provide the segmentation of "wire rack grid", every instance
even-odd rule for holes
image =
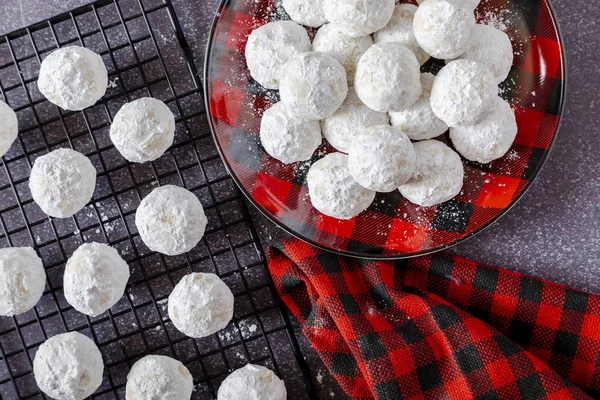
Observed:
[[[217,152],[207,124],[198,74],[172,5],[168,0],[102,0],[0,38],[0,95],[18,113],[20,136],[0,164],[0,247],[32,246],[43,259],[47,274],[47,289],[35,309],[13,318],[0,318],[0,398],[5,399],[32,399],[47,398],[38,390],[32,371],[32,362],[39,345],[50,336],[69,331],[79,331],[91,337],[99,346],[105,362],[104,381],[92,398],[103,399],[123,398],[127,373],[134,362],[146,354],[162,354],[177,358],[185,364],[194,377],[194,399],[214,398],[220,384],[229,372],[250,362],[261,364],[273,369],[285,380],[290,399],[314,397],[306,372],[306,367],[286,314],[276,294],[265,265],[265,258],[242,196],[228,175]],[[202,242],[187,255],[167,257],[151,252],[140,239],[134,223],[135,211],[141,199],[155,187],[164,183],[184,186],[199,196],[210,222]],[[125,296],[108,312],[94,319],[78,313],[66,302],[62,290],[62,276],[66,260],[81,243],[93,241],[107,243],[116,248],[130,266],[131,276]],[[96,190],[92,202],[71,219],[49,219],[32,200],[28,187],[29,172],[36,158],[60,147],[70,147],[88,156],[98,171]],[[100,54],[109,70],[109,87],[105,96],[98,104],[81,112],[67,112],[49,103],[39,92],[36,82],[41,60],[53,50],[68,45],[82,45]],[[173,327],[166,312],[167,297],[181,277],[193,271],[217,273],[233,291],[236,300],[234,318],[227,328],[215,335],[199,340],[187,338]],[[113,116],[124,103],[144,96],[151,96],[165,101],[176,116],[176,135],[174,145],[164,156],[152,163],[132,164],[123,159],[110,141],[108,131]]]

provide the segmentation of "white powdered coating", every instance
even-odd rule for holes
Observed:
[[[395,4],[395,0],[324,0],[324,10],[325,16],[338,30],[347,35],[353,37],[367,36],[383,28],[388,23],[392,16]]]
[[[448,59],[457,57],[466,51],[472,39],[472,32],[476,21],[472,10],[459,0],[425,0],[417,10],[414,17],[414,33],[417,41],[422,49],[433,57],[443,59]]]
[[[81,313],[95,317],[103,313],[117,303],[123,295],[130,275],[128,264],[123,260],[115,249],[103,243],[85,243],[80,246],[67,261],[64,276],[64,294],[68,303]]]
[[[397,127],[412,140],[421,140],[434,138],[442,134],[448,130],[447,124],[436,116],[431,107],[430,98],[431,90],[435,76],[430,73],[421,73],[422,93],[418,100],[411,106],[400,112],[390,113],[391,125]]]
[[[467,59],[481,62],[489,66],[494,74],[495,80],[498,84],[502,82],[507,78],[512,66],[514,58],[513,48],[510,39],[506,33],[492,26],[476,24],[473,33],[473,39],[467,51],[457,58],[460,59]]]
[[[158,99],[144,97],[126,104],[118,111],[110,128],[110,138],[117,149],[126,160],[133,162],[142,163],[158,159],[173,144],[175,129],[175,118],[168,106]]]
[[[126,392],[126,400],[190,400],[193,390],[193,379],[189,371],[181,362],[170,357],[158,355],[148,355],[137,361],[132,367],[127,377]]]
[[[453,198],[460,193],[463,185],[464,175],[464,168],[460,156],[443,143],[435,140],[427,140],[414,144],[416,159],[415,169],[410,180],[399,187],[401,194],[411,202],[423,206],[431,206],[443,203]]]
[[[311,43],[307,31],[303,27],[292,21],[274,21],[260,27],[252,32],[249,37],[246,45],[245,52],[246,61],[251,75],[258,83],[268,89],[279,89],[282,66],[286,63],[296,54],[310,51],[311,47]]]
[[[364,53],[357,66],[355,77],[355,89],[358,96],[367,106],[376,111],[383,112],[401,111],[414,104],[421,94],[422,90],[420,79],[420,65],[413,52],[401,43],[378,43]]]
[[[415,153],[410,139],[397,128],[386,125],[380,125],[367,128],[360,134],[352,144],[349,154],[348,165],[350,173],[359,184],[368,189],[379,192],[392,192],[407,181],[412,175],[415,164]]]
[[[398,4],[395,8],[392,18],[386,26],[382,30],[375,32],[374,37],[375,43],[394,42],[401,43],[410,49],[415,55],[422,66],[431,57],[420,47],[415,38],[413,25],[414,15],[417,9],[416,5],[410,4]]]
[[[226,327],[232,318],[234,309],[234,298],[230,289],[217,275],[209,273],[193,273],[183,277],[175,287],[168,300],[168,311],[170,319],[178,330],[192,338],[202,338],[213,334]]]
[[[261,142],[267,153],[276,159],[287,164],[296,162],[309,160],[322,141],[321,129],[318,121],[304,119],[293,116],[282,102],[278,102],[264,113],[261,121],[260,136]]]
[[[331,24],[326,24],[318,30],[313,41],[313,50],[317,52],[325,53],[334,58],[343,65],[346,71],[349,85],[353,84],[357,64],[362,55],[373,45],[373,38],[370,36],[366,36],[355,38],[345,35],[338,30]]]
[[[323,4],[325,0],[283,0],[282,4],[285,10],[292,20],[300,24],[311,27],[319,27],[328,22],[324,13]]]
[[[36,381],[39,388],[47,395],[58,400],[83,400],[96,391],[102,382],[104,366],[101,353],[95,343],[89,338],[78,332],[71,332],[54,336],[43,343],[39,348],[34,359],[33,368]]]
[[[46,280],[46,276],[42,261],[34,250],[28,247],[21,248],[6,248],[0,249],[0,316],[12,316],[21,314],[28,311],[34,307],[42,296],[45,286]]]
[[[247,364],[245,367],[238,369],[229,375],[222,383],[218,391],[218,400],[284,400],[288,397],[284,382],[269,369],[260,365]]]
[[[82,154],[71,149],[58,149],[38,158],[37,158],[32,168],[29,180],[29,187],[34,200],[46,214],[53,217],[62,218],[70,217],[83,208],[92,198],[96,184],[96,171],[89,159]]]
[[[374,200],[376,193],[364,188],[355,181],[348,168],[348,156],[341,153],[333,153],[326,156],[312,165],[307,176],[307,182],[311,203],[317,210],[324,214],[335,218],[347,220],[356,216],[368,208]]]
[[[0,101],[0,157],[5,155],[12,145],[12,144],[17,137],[19,132],[18,121],[16,114],[4,101]]]
[[[466,6],[473,10],[478,6],[481,1],[482,0],[461,0],[465,5]],[[418,4],[420,4],[424,2],[426,0],[416,0]]]
[[[389,124],[389,118],[387,114],[375,111],[366,106],[358,97],[354,90],[350,90],[346,99],[340,108],[331,116],[321,121],[321,125],[323,134],[330,144],[340,152],[348,153],[352,143],[359,134],[367,127],[372,126]]]
[[[57,105],[66,110],[82,110],[92,106],[105,94],[108,83],[108,73],[101,56],[88,49],[77,46],[69,46],[54,51],[44,59],[41,65],[38,81],[38,87],[41,93],[52,103]]]
[[[483,163],[487,163],[502,157],[507,153],[515,139],[518,131],[515,114],[513,110],[508,103],[499,97],[496,97],[493,103],[492,110],[482,121],[475,125],[450,129],[450,137],[454,146],[459,153],[469,160]]]
[[[283,66],[281,75],[280,88],[281,100],[292,114],[304,119],[320,120],[332,115],[342,104],[348,93],[348,87],[346,73],[343,66],[334,58],[326,54],[315,52],[307,52],[295,56]]]
[[[489,112],[498,93],[498,88],[491,70],[487,65],[476,61],[468,60],[458,60],[451,62],[442,69],[435,78],[431,92],[431,106],[434,113],[450,127],[467,126],[476,124]]]
[[[166,185],[155,189],[146,197],[142,200],[136,212],[135,222],[142,240],[150,250],[171,256],[183,254],[195,247],[202,238],[206,229],[207,221],[202,205],[197,197],[189,191],[178,186]]]

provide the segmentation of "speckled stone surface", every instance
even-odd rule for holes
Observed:
[[[480,235],[451,250],[459,255],[563,283],[576,288],[600,293],[600,151],[600,143],[597,132],[600,121],[600,104],[596,98],[595,88],[600,87],[600,76],[597,72],[597,65],[600,61],[600,42],[597,38],[600,21],[600,11],[595,2],[583,0],[553,0],[553,4],[562,30],[568,62],[568,85],[567,104],[558,140],[546,166],[533,186],[509,214]],[[0,0],[0,33],[5,33],[89,2],[86,0]],[[173,0],[185,34],[193,49],[198,66],[202,66],[205,46],[209,27],[219,0]],[[320,398],[345,398],[306,340],[299,334],[302,350],[311,370],[312,378]],[[286,234],[253,209],[252,214],[264,246]]]

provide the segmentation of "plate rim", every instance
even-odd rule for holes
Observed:
[[[342,256],[368,260],[398,260],[407,259],[429,255],[450,249],[474,237],[494,225],[514,208],[535,183],[553,151],[557,141],[563,122],[565,112],[566,96],[568,84],[568,69],[564,38],[562,32],[552,0],[543,0],[548,6],[560,47],[560,60],[562,68],[562,82],[558,116],[559,120],[553,138],[547,151],[542,159],[538,168],[532,176],[530,182],[519,195],[514,198],[512,202],[490,221],[466,235],[447,244],[423,251],[397,255],[369,254],[338,250],[320,244],[311,239],[304,237],[278,221],[248,193],[232,170],[219,144],[213,123],[210,108],[210,100],[208,94],[208,75],[211,51],[214,40],[214,32],[223,9],[231,0],[220,0],[219,4],[212,21],[207,41],[203,66],[202,82],[204,102],[210,132],[220,157],[229,175],[235,183],[237,188],[256,209],[271,222],[288,234],[319,249]]]

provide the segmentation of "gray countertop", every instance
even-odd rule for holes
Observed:
[[[600,42],[597,38],[599,32],[600,10],[594,2],[583,0],[553,0],[553,4],[562,30],[568,62],[568,79],[567,102],[559,137],[547,164],[534,185],[508,215],[484,232],[451,250],[454,253],[488,263],[556,281],[579,289],[600,293],[600,146],[596,132],[600,119],[595,90],[600,87],[600,75],[594,71],[600,61]],[[0,33],[6,33],[83,4],[89,0],[0,0]],[[173,0],[185,34],[193,49],[197,64],[202,66],[207,33],[219,0]],[[320,398],[344,398],[341,392],[301,333],[299,338],[303,353],[310,367],[312,376]],[[251,212],[264,245],[285,234],[253,209]]]

